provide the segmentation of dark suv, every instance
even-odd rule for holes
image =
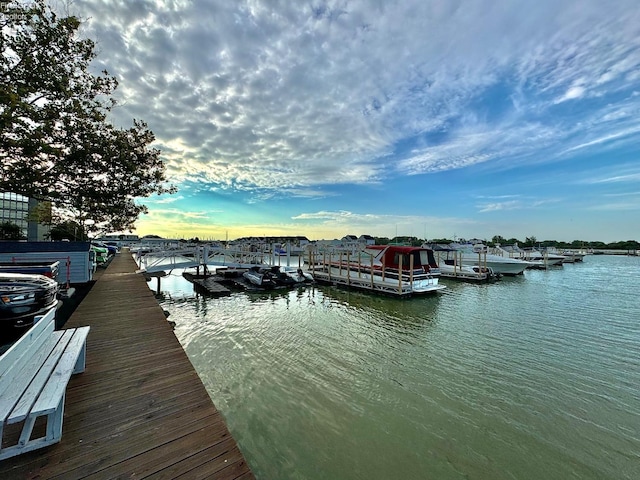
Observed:
[[[0,273],[0,344],[7,343],[15,340],[27,330],[33,323],[34,318],[39,315],[43,315],[58,305],[58,283],[54,280],[43,275],[10,273]]]

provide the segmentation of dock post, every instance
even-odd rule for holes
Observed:
[[[350,253],[351,252],[347,251],[347,285],[351,286],[350,285]]]
[[[291,247],[291,243],[289,242],[287,242],[286,247],[286,261],[287,259],[286,266],[289,267],[290,267],[290,261]]]
[[[398,282],[398,292],[401,297],[402,294],[402,275],[403,259],[403,255],[399,255],[399,263]]]
[[[371,281],[371,285],[372,291],[374,288],[374,281],[373,262],[373,255],[371,255],[370,258],[370,265]]]
[[[413,279],[414,259],[413,255],[410,255],[410,269],[409,280],[411,289],[413,292]]]

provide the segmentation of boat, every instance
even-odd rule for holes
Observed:
[[[258,287],[264,288],[293,287],[300,284],[313,282],[313,276],[299,268],[295,269],[291,267],[269,266],[262,266],[258,265],[252,267],[241,275],[252,284]]]
[[[536,262],[542,262],[546,266],[555,266],[562,265],[566,258],[565,256],[555,253],[549,249],[539,250],[532,248],[526,248],[522,250],[525,252],[525,259],[530,260]]]
[[[431,248],[393,245],[368,245],[361,250],[355,251],[351,250],[332,252],[327,257],[326,253],[313,262],[313,274],[315,279],[345,285],[387,293],[404,295],[413,294],[421,294],[435,292],[447,287],[438,283],[440,271]]]
[[[587,253],[566,250],[559,253],[562,255],[567,259],[563,262],[566,263],[570,263],[583,262],[585,254]]]
[[[291,287],[298,283],[295,279],[286,272],[281,270],[280,266],[272,266],[268,268],[268,272],[275,286],[280,287]]]
[[[439,268],[442,276],[459,280],[480,281],[491,281],[496,280],[501,276],[493,271],[492,268],[482,264],[480,260],[475,264],[464,264],[462,259],[465,253],[449,248],[438,247],[434,248]]]
[[[258,266],[254,266],[248,270],[243,273],[243,277],[247,280],[252,284],[258,287],[265,288],[273,288],[276,286],[276,282],[274,281],[273,276],[270,269],[268,268]]]
[[[281,272],[285,274],[294,280],[296,284],[313,283],[314,279],[312,274],[303,270],[302,268],[286,267],[279,267]]]
[[[432,248],[394,245],[369,245],[362,252],[373,257],[373,269],[377,272],[384,272],[386,276],[397,279],[401,271],[403,275],[414,274],[414,276],[427,274],[435,278],[440,277],[440,271],[433,252]],[[360,262],[360,267],[367,267],[366,263]]]
[[[501,255],[489,250],[487,246],[483,244],[461,244],[453,243],[448,246],[461,253],[461,260],[463,265],[489,268],[494,274],[512,276],[523,274],[524,270],[535,265],[531,262],[518,258],[512,258],[509,254]]]

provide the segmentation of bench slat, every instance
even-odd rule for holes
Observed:
[[[76,365],[80,357],[84,363],[84,359],[86,344],[86,339],[89,331],[89,327],[82,327],[73,330],[73,335],[54,371],[39,396],[32,410],[38,412],[39,415],[51,413],[56,410],[65,392],[69,379],[76,369]]]
[[[10,424],[24,420],[30,413],[34,404],[49,380],[52,373],[59,363],[73,335],[73,331],[67,330],[54,332],[52,339],[58,340],[48,357],[44,362],[40,362],[41,367],[27,388],[22,388],[23,392],[20,398],[6,420]]]
[[[0,420],[6,421],[12,411],[20,400],[26,390],[37,375],[42,366],[56,349],[61,336],[52,332],[38,350],[31,355],[29,361],[19,362],[11,372],[12,380],[10,386],[7,387],[0,397]],[[41,382],[39,389],[43,389],[44,383]]]
[[[46,315],[42,317],[0,357],[0,396],[4,393],[5,389],[14,389],[13,381],[25,363],[30,363],[32,355],[39,350],[42,345],[48,341],[55,328],[55,312],[53,308]]]

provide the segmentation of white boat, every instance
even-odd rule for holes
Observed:
[[[247,280],[252,284],[259,287],[264,288],[271,288],[275,287],[275,283],[271,273],[268,269],[255,266],[243,273],[243,277]]]
[[[532,248],[520,248],[517,243],[515,244],[502,246],[497,244],[491,252],[498,255],[502,255],[509,258],[518,259],[529,262],[531,264],[529,268],[538,268],[545,269],[550,266],[561,265],[566,257],[548,251],[542,252]]]
[[[541,251],[532,248],[530,249],[524,249],[526,257],[534,261],[539,261],[543,263],[548,266],[562,265],[566,258],[562,255],[555,253],[548,249]]]
[[[564,250],[566,251],[561,252],[561,253],[565,258],[564,264],[565,263],[571,263],[582,262],[586,253],[570,251]]]
[[[454,278],[466,280],[484,281],[497,278],[491,267],[481,267],[477,265],[471,265],[457,264],[452,261],[441,261],[438,263],[441,274],[441,276],[449,278]]]
[[[313,283],[314,279],[312,274],[301,269],[302,268],[286,267],[280,267],[280,271],[285,274],[291,278],[297,283]]]
[[[534,265],[533,263],[519,258],[514,258],[507,254],[503,255],[498,254],[489,251],[488,247],[482,244],[451,244],[450,247],[462,253],[462,264],[466,265],[490,268],[496,274],[513,276],[521,274],[528,268]]]

